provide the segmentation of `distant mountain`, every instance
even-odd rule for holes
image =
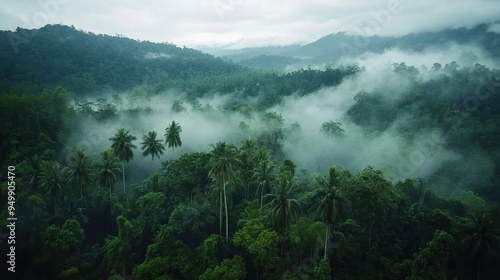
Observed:
[[[124,90],[140,84],[151,84],[168,81],[182,81],[195,78],[236,73],[246,71],[244,67],[223,60],[197,50],[186,48],[180,48],[172,44],[141,41],[115,36],[98,35],[77,30],[73,27],[61,25],[48,25],[36,30],[29,30],[18,28],[15,32],[9,31],[0,31],[0,90],[4,91],[20,85],[31,87],[38,89],[60,85],[76,93],[87,93],[105,89]]]
[[[429,47],[443,47],[453,42],[459,44],[474,44],[479,46],[489,52],[494,57],[500,57],[500,34],[487,31],[490,25],[482,24],[469,29],[465,28],[452,29],[436,32],[430,32],[411,34],[399,37],[386,37],[374,36],[366,37],[351,35],[341,32],[328,35],[308,44],[301,46],[271,47],[242,49],[237,51],[233,50],[226,53],[222,50],[207,50],[208,52],[239,63],[246,63],[246,66],[257,68],[263,68],[261,66],[248,64],[247,62],[265,55],[273,55],[282,57],[282,61],[286,57],[290,58],[291,63],[288,66],[299,63],[302,66],[321,63],[326,64],[332,64],[338,61],[341,57],[361,55],[366,52],[381,53],[385,50],[393,48],[397,48],[419,52]],[[283,69],[282,65],[276,65],[276,69]],[[272,53],[268,51],[272,49]]]
[[[180,48],[172,44],[133,40],[118,36],[98,35],[62,25],[49,25],[33,31],[19,28],[15,31],[0,31],[0,91],[7,91],[13,88],[26,88],[38,90],[59,85],[77,94],[98,92],[104,90],[126,90],[138,85],[155,85],[162,84],[162,88],[178,87],[199,79],[221,76],[229,75],[247,73],[250,68],[269,70],[296,70],[313,65],[333,65],[342,57],[359,55],[368,52],[380,53],[391,48],[399,48],[404,50],[421,51],[428,47],[441,47],[453,42],[460,44],[475,44],[490,52],[493,57],[500,57],[500,34],[488,32],[489,25],[483,24],[469,29],[463,28],[434,32],[411,34],[400,37],[362,37],[341,33],[331,34],[309,44],[280,47],[274,46],[236,50],[228,50],[208,48],[203,49],[207,54],[195,49]]]
[[[237,63],[250,68],[268,70],[283,69],[289,65],[300,63],[302,60],[298,58],[288,56],[270,55],[261,55],[247,59],[242,60]]]
[[[302,47],[299,45],[292,45],[288,46],[273,46],[259,47],[239,49],[229,49],[209,47],[200,47],[199,49],[204,52],[211,54],[218,57],[222,57],[227,60],[230,60],[235,62],[239,62],[243,60],[247,60],[258,56],[267,55],[282,55],[283,53],[292,52],[297,50]]]
[[[437,32],[430,32],[411,34],[400,37],[386,37],[374,36],[366,37],[350,35],[343,33],[330,34],[312,43],[305,45],[293,52],[288,52],[287,55],[294,56],[310,57],[314,59],[323,58],[334,60],[345,55],[359,55],[365,52],[369,52],[380,53],[389,48],[399,48],[404,50],[421,51],[429,47],[443,47],[452,42],[460,44],[476,44],[491,52],[495,56],[500,55],[500,35],[492,32],[488,32],[488,25],[482,24],[470,29],[463,28],[453,29]]]

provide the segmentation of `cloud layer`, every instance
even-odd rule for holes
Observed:
[[[360,1],[323,1],[279,0],[275,1],[223,0],[196,1],[192,0],[166,2],[157,0],[134,1],[130,0],[117,2],[92,0],[86,1],[62,0],[47,0],[37,1],[22,0],[18,1],[6,1],[0,8],[0,28],[12,30],[19,26],[26,28],[38,28],[51,23],[61,23],[74,26],[87,31],[112,35],[119,34],[136,39],[158,42],[169,42],[180,46],[185,45],[189,47],[206,46],[223,46],[231,48],[271,45],[284,45],[310,42],[328,34],[341,31],[371,35],[381,35],[398,36],[414,32],[442,30],[446,28],[467,27],[482,23],[489,23],[500,19],[500,2],[491,0],[475,0],[455,1],[451,0],[431,1],[390,0]]]

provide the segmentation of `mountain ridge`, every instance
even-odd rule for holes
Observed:
[[[500,35],[489,30],[489,24],[481,24],[470,28],[463,28],[447,29],[442,31],[432,32],[413,33],[397,37],[367,36],[351,35],[344,32],[332,33],[322,37],[315,41],[301,46],[295,46],[273,47],[273,55],[298,59],[302,60],[301,66],[320,63],[334,64],[338,62],[341,57],[361,55],[366,52],[381,53],[385,50],[396,48],[418,52],[421,52],[430,47],[442,47],[451,42],[455,42],[458,44],[476,44],[489,52],[492,57],[500,57]],[[245,62],[251,59],[253,64],[255,64],[255,59],[260,56],[269,55],[267,46],[262,48],[254,48],[242,49],[238,51],[230,50],[224,56],[224,51],[206,50],[215,55],[218,55],[225,59],[240,63],[245,66],[252,67],[252,65]]]

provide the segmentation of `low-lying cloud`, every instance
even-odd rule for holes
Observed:
[[[367,52],[355,58],[349,57],[345,57],[338,62],[339,64],[356,63],[369,69],[385,68],[393,63],[399,63],[403,62],[408,65],[412,65],[418,69],[430,69],[435,63],[439,63],[443,66],[454,61],[460,66],[465,67],[473,66],[477,63],[485,66],[491,68],[500,69],[500,59],[491,56],[491,54],[479,47],[471,44],[466,45],[462,45],[455,43],[449,43],[445,46],[437,47],[429,47],[420,52],[414,51],[404,50],[397,48],[388,49],[382,53],[375,53]]]
[[[399,134],[398,126],[405,124],[407,116],[401,114],[386,130],[370,132],[351,121],[346,112],[355,104],[354,97],[363,90],[369,93],[373,91],[381,92],[387,102],[395,101],[406,93],[411,86],[411,77],[395,73],[393,63],[405,62],[407,66],[415,66],[419,70],[418,79],[439,79],[443,77],[430,68],[437,62],[444,65],[456,60],[459,67],[472,66],[477,62],[492,68],[498,68],[497,62],[489,57],[487,53],[473,46],[460,47],[452,44],[443,49],[426,49],[423,53],[407,52],[395,49],[388,50],[382,54],[366,54],[354,59],[363,69],[359,74],[347,77],[337,87],[327,87],[303,96],[295,95],[284,97],[280,103],[266,110],[281,115],[284,121],[283,128],[287,131],[295,122],[301,126],[301,133],[292,137],[285,137],[282,148],[285,157],[295,160],[299,168],[305,168],[311,171],[326,170],[331,166],[341,166],[354,171],[370,166],[381,170],[392,180],[420,177],[432,181],[435,187],[450,185],[457,177],[461,182],[453,186],[464,188],[487,182],[493,173],[491,157],[481,152],[471,158],[446,148],[446,137],[438,127],[429,126],[410,139]],[[134,177],[144,179],[161,166],[161,162],[179,157],[183,153],[211,151],[211,144],[221,141],[227,141],[239,146],[243,139],[255,137],[270,128],[262,119],[262,112],[240,112],[228,111],[226,107],[237,95],[214,95],[199,99],[195,105],[187,101],[185,93],[173,90],[158,95],[150,96],[144,93],[145,88],[121,94],[123,102],[118,107],[122,107],[115,118],[100,123],[89,117],[84,119],[74,131],[72,140],[68,144],[68,150],[83,148],[96,159],[101,151],[109,148],[111,143],[108,139],[122,126],[138,138],[134,143],[138,148],[133,159],[127,167]],[[182,126],[181,138],[184,145],[174,150],[167,149],[159,160],[141,157],[140,143],[147,132],[154,129],[163,140],[166,128],[174,120]],[[328,136],[321,131],[321,125],[329,121],[339,122],[345,135],[341,137]],[[442,175],[444,166],[449,170],[461,170],[468,167],[468,175]],[[183,110],[173,110],[171,105],[182,100]],[[251,128],[247,131],[241,130],[240,123],[244,122]],[[481,180],[470,180],[470,178],[481,178]],[[105,96],[111,101],[112,96]]]

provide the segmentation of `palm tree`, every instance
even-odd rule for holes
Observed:
[[[25,167],[22,171],[21,183],[26,186],[27,186],[32,190],[36,189],[39,187],[42,169],[42,162],[38,155],[33,155],[32,157],[27,160],[27,163]]]
[[[318,213],[323,222],[327,224],[324,253],[324,260],[327,256],[327,249],[329,238],[329,234],[332,225],[344,219],[343,212],[343,204],[344,200],[340,195],[335,185],[337,184],[337,178],[338,176],[334,167],[331,167],[329,171],[329,175],[328,182],[324,177],[320,176],[316,178],[317,181],[320,187],[315,191],[314,196],[320,198],[320,199],[316,206]]]
[[[297,220],[300,207],[300,202],[296,199],[293,198],[297,190],[293,177],[289,171],[287,171],[280,173],[278,186],[273,190],[275,192],[265,195],[272,198],[271,202],[269,203],[270,207],[270,216],[274,223],[274,224],[281,234],[285,233],[289,229],[291,224]]]
[[[132,144],[132,141],[136,140],[136,137],[131,135],[129,130],[125,130],[124,128],[120,128],[117,133],[113,137],[108,139],[113,142],[112,143],[111,147],[115,156],[122,162],[122,175],[123,189],[125,193],[125,183],[124,162],[129,162],[133,157],[133,153],[132,149],[136,149],[136,146]]]
[[[111,194],[113,186],[117,183],[117,175],[120,171],[118,163],[118,160],[109,149],[101,153],[100,156],[101,156],[100,160],[96,165],[97,169],[96,178],[97,176],[97,181],[100,187],[107,188],[109,189],[110,199],[111,201]]]
[[[54,204],[54,215],[57,215],[57,201],[62,194],[63,185],[60,167],[58,163],[50,161],[46,161],[42,163],[42,170],[41,174],[42,186],[43,188],[47,189],[47,193],[48,193],[52,196]]]
[[[219,222],[220,227],[219,229],[219,233],[222,237],[222,217],[223,205],[224,205],[223,201],[223,197],[224,191],[222,185],[215,183],[217,184],[212,185],[211,188],[211,194],[212,196],[216,196],[217,198],[219,209]]]
[[[165,135],[166,139],[166,143],[168,146],[168,148],[172,148],[172,152],[174,152],[174,148],[182,146],[182,142],[180,136],[180,132],[182,132],[182,129],[180,125],[174,121],[173,120],[169,127],[166,128],[166,132]]]
[[[162,140],[158,139],[156,139],[157,134],[155,131],[151,131],[146,135],[142,136],[143,142],[141,142],[142,147],[141,148],[143,151],[142,156],[145,157],[149,155],[153,156],[152,157],[152,160],[154,160],[154,157],[160,158],[160,155],[164,153],[163,152],[165,148],[162,143]]]
[[[274,180],[274,166],[272,162],[266,149],[263,148],[258,151],[256,156],[257,160],[257,166],[253,172],[253,179],[257,185],[257,191],[256,195],[260,195],[260,209],[262,210],[263,205],[264,193],[270,191],[272,184]]]
[[[239,228],[243,228],[246,224],[252,220],[260,219],[261,215],[259,210],[254,208],[248,208],[244,210],[245,211],[241,214],[241,218],[238,220],[237,224]]]
[[[222,188],[223,193],[224,201],[226,224],[226,241],[228,241],[228,215],[227,200],[226,183],[234,177],[234,168],[238,162],[236,158],[236,149],[233,145],[229,145],[224,142],[219,142],[214,145],[212,144],[213,149],[210,153],[211,157],[209,161],[211,168],[209,172],[209,176],[213,178]]]
[[[245,139],[242,143],[239,154],[239,159],[241,163],[242,172],[241,173],[241,177],[243,181],[244,187],[244,196],[245,198],[249,197],[250,186],[253,182],[252,183],[252,178],[255,165],[255,157],[256,151],[255,142],[250,139]]]
[[[224,205],[224,197],[225,199],[224,192],[224,186],[217,182],[216,183],[210,186],[210,192],[211,196],[217,199],[217,203],[219,208],[219,226],[220,224],[219,231],[220,229],[219,233],[222,237],[222,221]],[[228,204],[229,203],[231,202],[231,198],[226,196]],[[229,190],[227,190],[227,194],[231,194]]]
[[[274,192],[265,196],[273,198],[269,204],[270,208],[269,213],[271,219],[281,235],[285,235],[290,228],[290,225],[298,219],[298,214],[300,210],[300,202],[296,199],[293,198],[297,190],[294,180],[294,178],[290,171],[284,171],[279,174],[279,182],[277,187],[275,187]],[[281,242],[281,259],[283,256],[284,239]]]
[[[83,190],[84,186],[89,186],[92,182],[92,178],[91,174],[92,166],[92,162],[90,158],[86,155],[85,155],[83,151],[79,149],[74,152],[69,158],[69,163],[68,167],[64,169],[67,176],[68,181],[72,186],[76,188],[80,188],[81,194],[81,198],[83,198]]]
[[[144,185],[146,189],[147,190],[153,192],[157,192],[159,191],[160,181],[160,175],[157,173],[153,173],[149,178],[144,180]]]
[[[471,259],[477,263],[477,280],[481,279],[481,271],[486,270],[488,265],[495,265],[495,259],[500,258],[500,229],[497,224],[494,224],[490,217],[485,214],[480,217],[476,218],[474,226],[466,231],[470,236],[461,241],[465,245]]]

